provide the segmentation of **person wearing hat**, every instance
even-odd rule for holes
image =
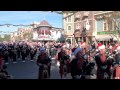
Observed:
[[[97,65],[97,79],[111,79],[111,67],[113,63],[113,59],[109,58],[108,57],[106,54],[106,52],[105,45],[99,45],[98,50],[99,48],[99,52],[100,51],[98,55],[95,56],[95,60]]]
[[[4,64],[3,55],[1,51],[0,53],[0,70],[1,70]]]
[[[76,76],[78,76],[82,75],[85,65],[84,59],[83,54],[84,56],[83,49],[79,47],[76,49],[75,50],[73,53],[75,56],[75,57],[71,62],[71,75],[73,79],[76,79]]]
[[[113,78],[116,79],[120,79],[120,73],[119,75],[120,71],[120,46],[118,46],[116,50],[117,50],[117,53],[115,55],[114,67],[113,74]]]
[[[61,79],[63,78],[63,74],[65,79],[67,74],[69,71],[69,66],[70,56],[67,51],[66,48],[65,44],[61,49],[61,50],[58,54],[58,61],[60,62],[59,71]],[[66,73],[64,76],[64,68],[62,67],[67,66],[67,70],[65,71]]]
[[[21,54],[22,58],[22,62],[25,62],[26,52],[26,48],[24,47],[22,47]]]
[[[51,60],[48,56],[44,47],[43,46],[40,50],[40,53],[38,57],[37,62],[36,62],[39,67],[39,70],[38,79],[43,79],[43,74],[42,76],[44,68],[47,67],[48,72],[49,76],[48,78],[50,78],[50,74],[51,62],[50,64]]]
[[[30,58],[32,62],[34,58],[34,52],[35,54],[34,48],[31,48],[30,53]]]

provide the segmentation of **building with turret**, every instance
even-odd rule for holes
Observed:
[[[34,29],[33,27],[33,39],[31,40],[36,41],[40,41],[45,42],[52,41],[56,41],[60,38],[63,31],[63,29],[61,28],[54,27],[45,20],[42,21],[38,24],[37,25]]]

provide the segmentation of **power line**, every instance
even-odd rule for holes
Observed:
[[[16,24],[0,24],[0,26],[7,26],[8,27],[13,26],[18,27],[19,26],[23,26],[28,27],[29,26],[33,26],[33,24],[26,25],[22,24],[14,25]]]

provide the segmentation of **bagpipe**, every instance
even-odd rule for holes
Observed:
[[[94,70],[95,64],[95,63],[88,60],[88,55],[83,55],[82,58],[83,60],[83,64],[80,71],[81,73],[80,74],[75,76],[77,80],[78,79],[86,79],[86,75],[87,77],[89,74],[89,76],[93,75],[92,72],[93,68]]]
[[[41,74],[39,75],[43,74],[42,75],[41,79],[49,79],[48,66],[49,65],[39,63],[38,65],[40,68],[39,74],[40,72]]]
[[[48,68],[48,66],[46,65],[43,66],[42,79],[49,79]]]

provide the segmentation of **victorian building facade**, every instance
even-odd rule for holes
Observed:
[[[68,39],[71,43],[71,45],[74,41],[74,34],[73,36],[74,30],[74,22],[73,24],[74,20],[74,14],[73,14],[69,12],[64,11],[63,14],[63,24],[64,34],[66,38],[66,42]],[[72,15],[71,16],[71,14],[72,14]]]
[[[61,38],[61,35],[63,31],[63,29],[61,28],[54,27],[51,25],[45,20],[41,21],[38,25],[36,25],[34,29],[33,27],[33,39],[31,40],[36,41],[40,41],[44,42],[53,41],[57,41],[58,38]]]
[[[68,22],[65,23],[65,21],[68,21],[64,19],[71,17],[69,16],[71,16],[72,21],[71,19],[71,22],[72,29],[71,32],[72,30],[71,35],[73,38],[73,43],[77,42],[78,43],[79,42],[83,42],[90,41],[94,35],[95,29],[94,15],[94,11],[76,11],[76,12],[68,14],[68,16],[65,16],[66,13],[68,13],[68,12],[64,12],[63,17],[63,25],[65,32],[67,32],[69,28],[65,28],[70,26],[67,26]],[[67,34],[68,36],[68,33]],[[90,40],[87,40],[88,39]]]
[[[115,23],[111,20],[112,21],[107,21],[109,20],[105,19],[114,13],[114,11],[102,11],[104,12],[99,12],[94,14],[95,22],[96,29],[96,33],[95,37],[96,35],[96,40],[99,41],[104,44],[107,45],[110,43],[110,39],[113,39],[113,41],[117,41],[118,35],[116,28],[115,30],[116,26],[115,28]]]
[[[68,11],[64,12],[63,13],[63,25],[65,33],[66,35],[67,33],[67,39],[69,34],[69,33],[71,34],[71,38],[72,36],[74,40],[75,38],[74,44],[76,40],[76,42],[83,42],[90,41],[95,37],[97,41],[102,41],[102,43],[108,41],[112,38],[114,39],[112,40],[116,40],[116,37],[118,37],[118,34],[115,38],[114,35],[117,34],[114,28],[114,23],[112,22],[108,22],[106,21],[104,17],[110,16],[108,15],[114,12],[112,11],[77,11],[73,13],[69,13],[69,11],[67,12]],[[71,27],[69,27],[70,23],[72,27],[71,29],[72,29],[71,31],[73,32],[71,32],[67,30]],[[70,18],[71,16],[71,22],[67,22],[68,18]],[[108,24],[108,23],[109,23],[109,27]]]

